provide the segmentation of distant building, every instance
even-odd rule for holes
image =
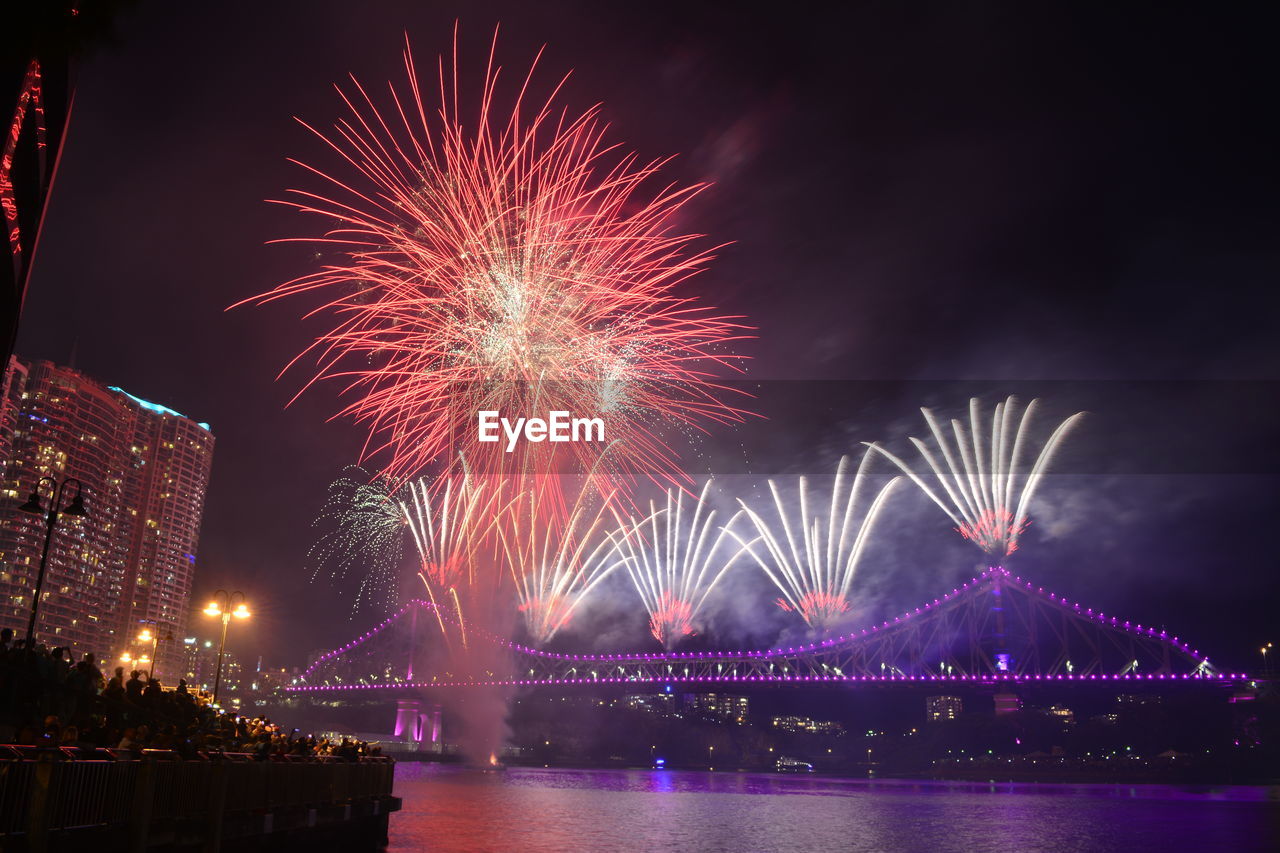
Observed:
[[[263,707],[271,702],[289,698],[284,691],[288,687],[296,683],[299,670],[279,667],[272,668],[259,666],[253,673],[242,673],[242,683],[238,684],[238,688],[243,688],[246,695],[245,701],[254,706]]]
[[[112,656],[136,648],[139,627],[155,625],[162,637],[184,635],[197,546],[214,445],[209,426],[95,380],[74,369],[42,361],[26,362],[14,357],[6,370],[0,418],[0,449],[4,454],[0,479],[0,626],[24,632],[45,537],[44,517],[19,510],[42,476],[79,479],[87,512],[84,518],[62,516],[55,531],[42,593],[37,636],[41,642]],[[176,642],[159,645],[162,675],[165,656],[174,657]],[[41,503],[48,508],[48,486],[41,493]]]
[[[748,715],[748,700],[747,696],[710,693],[705,694],[687,694],[683,696],[685,708],[696,715],[725,722],[745,723]]]
[[[963,713],[963,700],[956,696],[938,695],[926,697],[926,719],[929,723],[956,719]]]
[[[211,640],[201,640],[195,637],[186,637],[181,640],[180,677],[185,679],[191,689],[202,689],[205,683],[212,685],[216,663],[216,651]]]
[[[1161,696],[1157,694],[1121,694],[1117,696],[1116,703],[1119,708],[1126,708],[1145,705],[1150,706],[1161,704]]]
[[[663,715],[670,714],[674,708],[674,696],[669,693],[646,693],[622,696],[621,705],[628,709]]]
[[[1050,715],[1057,718],[1068,725],[1074,724],[1074,714],[1072,710],[1064,706],[1055,704],[1048,707],[1045,711]]]
[[[217,673],[218,646],[214,640],[186,637],[181,640],[180,674],[170,679],[175,683],[178,677],[184,678],[191,690],[201,690],[212,693]],[[220,693],[225,697],[227,693],[239,690],[241,677],[241,667],[236,657],[230,652],[223,652],[222,675]]]
[[[834,721],[821,721],[799,716],[774,716],[772,720],[772,726],[780,731],[791,734],[813,734],[839,736],[845,733],[844,725]]]

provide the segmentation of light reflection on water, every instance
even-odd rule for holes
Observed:
[[[396,769],[396,793],[404,799],[404,810],[391,818],[392,851],[665,851],[868,851],[897,850],[960,851],[1245,850],[1280,850],[1280,792],[1268,788],[1219,786],[1194,789],[1155,785],[1053,785],[892,780],[864,781],[802,776],[671,771],[580,770],[513,768],[503,772],[485,772],[432,764],[401,763]]]

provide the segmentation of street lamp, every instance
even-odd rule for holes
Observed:
[[[1269,642],[1262,646],[1260,650],[1262,657],[1262,673],[1264,676],[1268,674],[1267,663],[1267,653],[1273,646],[1273,642]]]
[[[87,515],[82,496],[83,488],[82,483],[76,478],[64,478],[60,484],[52,477],[45,476],[37,480],[27,501],[18,509],[33,514],[42,514],[44,509],[41,503],[40,488],[45,481],[50,482],[52,493],[47,516],[45,538],[34,591],[26,639],[26,646],[29,652],[34,650],[34,637],[42,588],[45,576],[53,532],[60,515],[83,517]],[[70,503],[62,509],[68,485],[75,483],[76,492]]]
[[[216,591],[214,598],[203,611],[206,616],[221,617],[222,629],[217,661],[213,699],[215,706],[218,701],[223,658],[228,626],[233,616],[242,619],[248,618],[250,613],[247,607],[245,594],[240,591],[229,592],[220,589]]]
[[[166,642],[172,642],[174,638],[171,630],[162,638],[159,631],[159,624],[153,621],[145,623],[151,627],[144,627],[137,636],[138,643],[151,643],[151,654],[149,658],[142,657],[138,658],[138,663],[147,662],[152,663],[152,668],[149,673],[150,677],[155,677],[155,663],[158,659],[158,646],[162,639]]]

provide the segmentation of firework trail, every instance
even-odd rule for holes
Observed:
[[[620,523],[612,507],[617,493],[611,492],[601,497],[584,482],[577,491],[577,497],[563,518],[546,512],[540,505],[543,501],[557,499],[559,486],[530,487],[507,503],[497,529],[506,566],[515,585],[518,609],[534,644],[544,644],[569,623],[577,609],[591,593],[619,564],[613,540],[604,533],[609,520]]]
[[[849,609],[849,595],[859,559],[878,515],[900,478],[895,477],[882,487],[859,518],[860,498],[865,485],[869,454],[865,454],[847,490],[849,459],[844,457],[839,461],[828,508],[825,512],[813,505],[806,476],[799,479],[798,517],[792,507],[797,502],[784,499],[773,480],[769,480],[777,527],[739,500],[743,510],[753,523],[769,559],[763,559],[752,542],[742,544],[782,593],[777,603],[785,610],[798,612],[809,626],[816,629],[826,629]]]
[[[314,359],[318,369],[302,390],[322,379],[339,379],[351,398],[340,413],[368,426],[365,455],[385,457],[384,476],[402,484],[434,461],[459,453],[503,476],[590,469],[602,449],[585,442],[520,444],[518,452],[478,441],[477,412],[493,410],[511,418],[560,411],[601,418],[613,447],[607,473],[628,482],[641,475],[661,483],[688,482],[663,436],[667,429],[741,420],[743,412],[726,403],[713,375],[739,361],[729,348],[748,328],[697,303],[681,286],[712,258],[694,246],[699,236],[678,230],[676,216],[705,185],[646,190],[666,161],[643,162],[606,141],[598,106],[576,115],[556,103],[564,79],[539,103],[532,92],[537,61],[512,93],[510,109],[501,106],[495,37],[476,103],[460,95],[456,33],[452,63],[439,62],[438,107],[421,83],[406,43],[407,86],[390,85],[379,105],[355,78],[339,94],[350,112],[327,131],[308,126],[341,160],[335,173],[299,163],[329,188],[325,191],[292,190],[284,204],[328,220],[328,231],[299,240],[331,255],[323,267],[238,304],[261,304],[292,296],[316,297],[311,314],[330,317],[333,325],[289,364]]]
[[[448,479],[435,490],[425,478],[410,482],[405,488],[406,495],[397,502],[403,525],[410,531],[419,559],[419,576],[433,605],[443,637],[450,643],[451,632],[455,630],[463,649],[468,645],[466,626],[469,617],[484,622],[484,612],[470,616],[470,611],[487,609],[501,586],[501,576],[493,560],[485,558],[485,543],[492,543],[494,509],[502,502],[498,489],[487,489],[467,475],[457,479]],[[457,618],[449,626],[440,615],[444,609]]]
[[[902,459],[874,443],[866,445],[891,460],[937,504],[956,525],[957,532],[989,554],[1000,558],[1016,552],[1020,535],[1028,528],[1028,505],[1060,442],[1083,415],[1081,411],[1060,422],[1042,446],[1027,470],[1022,461],[1029,441],[1027,430],[1038,401],[1033,399],[1018,418],[1016,398],[1012,396],[997,404],[989,425],[984,423],[979,399],[970,398],[968,430],[960,419],[950,420],[950,434],[929,409],[921,408],[941,460],[922,439],[910,438],[943,494],[934,489]]]
[[[398,502],[387,481],[380,476],[372,476],[359,466],[349,466],[329,487],[325,502],[313,526],[324,531],[308,553],[306,561],[313,566],[312,581],[326,568],[332,580],[339,580],[356,570],[361,578],[352,609],[353,614],[369,602],[393,609],[398,606],[399,588],[398,570],[402,563],[405,521]]]
[[[667,490],[665,509],[658,509],[651,502],[649,515],[642,519],[633,518],[614,536],[625,567],[650,617],[650,630],[654,637],[670,650],[680,639],[694,634],[698,616],[708,596],[738,557],[716,561],[721,542],[737,514],[723,527],[716,527],[716,511],[708,508],[707,497],[711,484],[709,479],[688,512],[682,490]]]

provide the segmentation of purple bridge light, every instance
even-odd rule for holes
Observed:
[[[676,683],[800,684],[841,683],[852,685],[895,684],[1173,683],[1225,684],[1248,680],[1244,673],[1218,673],[1205,656],[1178,637],[1098,612],[1038,587],[1000,567],[993,567],[948,593],[888,621],[810,643],[759,650],[574,654],[547,652],[467,627],[471,636],[509,649],[512,662],[509,676],[470,678],[440,673],[426,677],[413,671],[412,651],[417,641],[411,626],[403,666],[393,646],[404,646],[405,621],[416,626],[416,611],[434,608],[428,601],[415,600],[372,629],[315,660],[291,691],[305,693],[503,686],[509,687]]]

